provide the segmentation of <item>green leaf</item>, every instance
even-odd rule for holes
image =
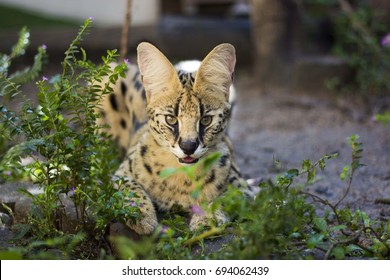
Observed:
[[[321,243],[322,243],[323,240],[325,236],[322,234],[314,234],[316,235],[312,235],[307,242],[307,244],[308,248],[312,249]]]
[[[298,176],[299,174],[299,170],[297,169],[292,169],[288,170],[285,174],[286,178],[288,179],[292,179]]]
[[[206,171],[210,169],[219,159],[221,156],[221,154],[217,152],[212,154],[203,160],[203,164],[202,166],[204,171]]]
[[[390,238],[390,219],[387,223],[386,228],[386,233],[389,238]]]
[[[323,170],[324,172],[325,166],[325,160],[323,159],[322,158],[319,162],[319,166],[322,172]]]
[[[352,254],[357,252],[362,253],[364,250],[360,247],[354,244],[349,244],[345,249],[345,253],[348,254]]]
[[[313,167],[308,173],[307,179],[307,183],[311,183],[315,180],[317,172],[317,168]]]
[[[338,213],[339,217],[341,218],[344,223],[350,223],[352,221],[353,217],[350,209],[348,208],[343,208],[345,209],[341,209]]]
[[[313,219],[313,222],[317,229],[318,229],[322,232],[324,233],[328,231],[328,227],[327,223],[325,219],[320,217],[317,217]]]
[[[333,226],[330,228],[332,232],[341,231],[339,230],[344,230],[348,227],[346,225],[342,224],[340,225]]]
[[[365,227],[370,227],[371,223],[371,221],[368,215],[366,215],[368,214],[362,211],[358,210],[356,211],[358,215],[359,215],[363,222]]]
[[[359,135],[355,134],[354,134],[349,137],[347,137],[347,142],[352,148],[356,145],[359,138],[360,138]]]
[[[336,259],[341,260],[345,258],[345,252],[344,248],[340,246],[337,246],[333,248],[332,251],[331,255],[333,255]]]
[[[307,172],[312,166],[312,162],[308,159],[304,160],[302,163],[302,168],[301,166],[302,172]]]
[[[344,181],[347,177],[349,174],[350,166],[346,165],[348,166],[344,166],[343,169],[342,173],[340,175],[340,179]]]
[[[162,170],[159,175],[160,177],[164,179],[169,177],[178,172],[183,171],[179,168],[167,168],[163,170]]]

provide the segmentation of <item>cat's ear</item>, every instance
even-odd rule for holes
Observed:
[[[207,94],[217,92],[222,92],[227,99],[229,96],[229,89],[232,83],[233,76],[235,64],[236,63],[235,48],[231,44],[225,43],[217,46],[208,54],[202,62],[197,72],[194,85],[194,89],[199,92]]]
[[[149,43],[143,42],[138,45],[137,49],[138,61],[138,65],[142,76],[142,80],[146,93],[147,100],[149,101],[158,94],[166,92],[170,90],[174,90],[180,83],[176,72],[173,66],[169,61],[156,47]]]

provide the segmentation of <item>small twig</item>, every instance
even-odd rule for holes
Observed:
[[[7,211],[10,216],[12,217],[12,221],[15,221],[14,212],[11,207],[4,202],[1,202],[0,204],[1,208],[2,208],[6,211]]]
[[[324,257],[324,260],[328,260],[332,251],[335,246],[336,245],[332,243],[326,253]]]
[[[307,246],[307,242],[305,241],[299,241],[295,242],[291,242],[288,246],[292,247],[293,246],[297,247],[298,246]],[[319,250],[323,252],[327,252],[328,251],[320,246],[316,245],[315,244],[314,248]],[[306,247],[303,248],[306,249]]]
[[[337,207],[331,203],[329,201],[322,198],[321,197],[311,193],[303,191],[300,191],[300,193],[311,197],[314,201],[321,203],[326,206],[330,207],[335,215],[335,216],[337,220],[338,224],[342,224],[341,223],[339,216],[337,212]],[[343,234],[345,233],[342,230]]]
[[[335,209],[337,209],[340,203],[346,198],[349,193],[352,186],[352,182],[354,177],[354,175],[357,169],[362,166],[359,162],[359,160],[361,157],[360,153],[364,150],[361,149],[361,143],[360,143],[355,140],[359,137],[354,137],[357,138],[353,141],[351,136],[351,139],[352,156],[351,165],[351,171],[349,175],[348,185],[346,190],[343,195],[334,206]]]
[[[390,198],[379,198],[374,201],[376,204],[390,204]]]
[[[130,26],[131,20],[131,0],[127,0],[126,10],[125,19],[122,31],[121,40],[120,57],[122,61],[126,58],[128,49],[129,35]]]
[[[347,188],[343,195],[334,206],[335,210],[337,208],[342,201],[346,198],[350,191],[352,184],[353,177],[355,172],[355,170],[352,166],[352,169],[351,174],[350,174]]]
[[[354,235],[349,238],[344,240],[340,240],[331,244],[324,257],[324,261],[325,260],[329,259],[331,253],[334,247],[341,244],[347,244],[352,243],[359,238],[360,234],[361,234],[362,230],[361,230],[357,232],[358,233]]]

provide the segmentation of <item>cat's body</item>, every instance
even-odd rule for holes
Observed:
[[[138,60],[139,70],[131,64],[128,75],[129,79],[119,81],[113,93],[108,96],[103,104],[105,109],[103,121],[111,126],[110,132],[127,151],[126,157],[118,170],[116,175],[125,176],[128,180],[125,186],[135,193],[137,198],[133,199],[140,207],[142,217],[135,223],[128,221],[127,225],[140,234],[151,234],[158,224],[155,206],[163,210],[169,210],[173,205],[177,204],[190,211],[195,207],[211,203],[226,190],[229,184],[239,187],[245,184],[234,162],[230,141],[225,133],[231,113],[229,98],[235,62],[235,48],[229,44],[221,44],[211,51],[199,66],[197,72],[189,73],[176,69],[158,49],[147,43],[141,43],[138,48]],[[199,179],[191,181],[185,173],[178,172],[166,178],[160,176],[161,171],[167,168],[179,168],[184,165],[192,165],[213,153],[219,153],[220,157],[217,163],[211,167],[201,179],[199,170]],[[194,229],[214,218],[220,224],[227,220],[222,211],[218,210],[211,214],[192,213],[190,228]],[[192,195],[202,181],[200,196]]]

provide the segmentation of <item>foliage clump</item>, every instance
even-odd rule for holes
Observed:
[[[221,206],[233,218],[232,222],[223,226],[214,225],[196,232],[189,232],[186,219],[180,211],[169,212],[162,222],[162,227],[155,235],[136,242],[123,238],[116,239],[121,257],[133,259],[139,258],[154,259],[314,259],[322,258],[329,259],[363,258],[386,259],[390,258],[390,222],[371,220],[365,212],[359,210],[353,211],[343,205],[343,201],[351,190],[354,174],[363,164],[361,163],[362,145],[357,135],[353,135],[346,140],[352,151],[351,163],[343,167],[339,178],[347,183],[344,193],[335,203],[310,192],[310,188],[317,181],[317,173],[324,171],[328,161],[338,157],[338,153],[326,155],[315,162],[304,160],[300,169],[291,169],[273,179],[266,180],[259,185],[260,190],[257,195],[249,198],[237,188],[231,188],[213,204],[213,209]],[[210,250],[211,243],[220,240],[224,240],[224,244],[217,250]],[[183,168],[175,172],[186,172],[192,178],[192,168]],[[318,213],[318,204],[324,209],[323,214]],[[296,181],[302,181],[306,177],[303,184]],[[204,212],[211,211],[205,207]]]
[[[354,9],[349,6],[344,6],[342,15],[337,18],[336,25],[336,45],[334,49],[335,53],[346,58],[349,64],[355,73],[353,82],[361,92],[380,95],[387,94],[390,92],[390,43],[385,41],[385,37],[389,34],[390,30],[386,29],[386,25],[377,19],[378,17],[372,9],[361,5]]]
[[[379,13],[378,9],[374,9],[368,5],[367,1],[353,1],[353,4],[346,0],[305,0],[304,3],[309,7],[316,7],[316,13],[312,17],[322,17],[324,22],[327,22],[329,28],[327,36],[331,38],[332,52],[336,55],[345,59],[352,73],[350,81],[342,81],[339,77],[335,77],[327,81],[327,86],[332,89],[351,91],[366,95],[388,95],[390,91],[390,31],[387,24]],[[307,11],[305,16],[310,18],[310,13]],[[308,24],[307,29],[310,29],[310,24]]]
[[[96,108],[103,96],[112,90],[112,86],[120,76],[124,76],[127,65],[123,63],[112,68],[110,64],[118,57],[116,50],[108,51],[106,56],[102,57],[102,64],[96,65],[87,59],[86,53],[80,46],[84,35],[88,33],[92,20],[88,19],[81,27],[78,34],[66,51],[62,64],[63,72],[50,78],[44,77],[36,82],[37,88],[38,106],[33,106],[26,97],[20,112],[13,112],[3,103],[0,108],[1,112],[0,118],[2,123],[1,132],[18,143],[10,148],[1,158],[0,173],[5,180],[10,175],[14,177],[29,176],[42,191],[36,195],[22,189],[21,191],[33,200],[33,208],[27,222],[21,226],[24,236],[31,236],[35,241],[64,235],[61,222],[68,214],[66,210],[70,201],[74,208],[78,224],[75,229],[83,231],[89,231],[99,236],[104,232],[108,223],[113,219],[124,220],[137,217],[139,211],[137,207],[123,207],[125,200],[132,196],[127,190],[121,191],[114,188],[114,183],[121,184],[122,178],[112,178],[119,160],[113,144],[106,135],[101,135],[96,133],[99,128],[96,124],[97,117]],[[33,67],[20,74],[9,76],[4,70],[2,91],[13,89],[12,94],[20,94],[17,90],[26,77],[36,78],[38,67]],[[22,54],[27,45],[20,42],[25,42],[25,32],[22,31],[20,40],[9,58],[15,57],[14,53]],[[29,158],[31,163],[25,165],[23,159]],[[44,55],[44,48],[40,48],[40,55]],[[40,64],[41,59],[37,59],[36,65]]]

